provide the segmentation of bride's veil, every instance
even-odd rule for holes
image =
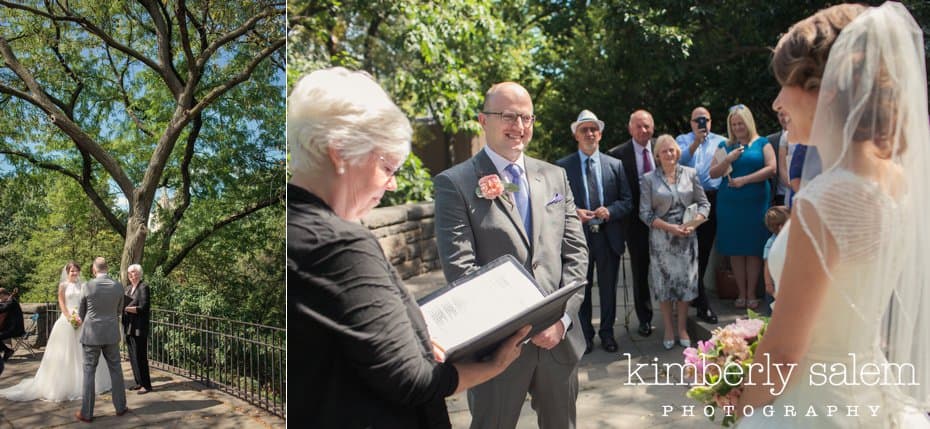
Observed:
[[[797,205],[796,212],[828,272],[831,262],[863,263],[875,268],[869,274],[874,281],[864,289],[854,290],[838,285],[854,313],[882,331],[881,349],[890,362],[902,365],[897,389],[888,389],[901,400],[927,410],[930,405],[930,257],[930,133],[923,33],[905,7],[898,3],[889,2],[864,12],[843,29],[831,49],[821,85],[810,141],[817,149],[819,160],[812,157],[805,162],[805,176],[814,171],[822,176],[804,178],[807,195],[797,197],[810,203]],[[862,303],[880,302],[891,301],[881,320],[875,320],[875,312],[861,307]],[[872,332],[850,332],[852,336],[872,337]],[[819,220],[812,222],[810,216],[814,211]],[[808,168],[817,162],[822,168]],[[848,187],[850,183],[866,184]]]

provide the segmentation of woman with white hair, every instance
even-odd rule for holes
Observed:
[[[138,264],[133,264],[126,268],[130,284],[125,299],[128,303],[124,309],[122,321],[126,338],[127,350],[134,378],[134,385],[130,386],[129,390],[137,390],[139,394],[145,394],[152,391],[147,354],[147,338],[149,333],[150,319],[150,292],[147,284],[141,281],[142,275],[142,267]]]
[[[376,238],[359,220],[378,204],[385,191],[397,189],[394,174],[409,153],[412,130],[405,115],[369,75],[340,68],[316,71],[300,79],[290,94],[287,115],[287,139],[291,156],[292,179],[288,186],[287,235],[288,355],[301,357],[288,367],[288,418],[310,427],[366,428],[371,427],[451,427],[443,398],[491,379],[511,364],[520,355],[520,341],[528,332],[526,327],[503,344],[489,361],[470,363],[442,363],[440,354],[434,352],[421,311],[385,256]]]

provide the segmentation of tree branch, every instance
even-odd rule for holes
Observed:
[[[259,21],[265,18],[279,14],[280,12],[272,8],[256,15],[250,18],[244,23],[235,29],[221,36],[204,48],[197,60],[197,65],[199,69],[203,68],[209,59],[219,48],[251,30],[255,27]]]
[[[222,84],[214,88],[204,96],[202,100],[192,107],[190,111],[190,115],[194,115],[198,114],[214,101],[222,95],[239,84],[247,80],[258,65],[266,58],[279,49],[284,46],[286,39],[282,38],[275,41],[260,52],[247,66],[242,72]]]
[[[38,9],[4,0],[0,0],[0,6],[6,6],[15,9],[23,10],[36,15],[55,21],[72,22],[76,23],[87,30],[87,31],[101,39],[104,43],[138,60],[160,74],[162,74],[162,70],[156,62],[143,55],[139,52],[127,46],[120,43],[84,17],[72,15],[69,10],[64,9],[66,15],[55,15]]]
[[[60,165],[38,159],[34,155],[19,151],[7,149],[0,149],[0,154],[3,154],[22,158],[31,164],[43,169],[59,173],[76,181],[107,221],[121,236],[125,238],[126,230],[125,224],[121,222],[103,200],[92,185],[92,173],[90,159],[89,155],[82,152],[83,163],[82,174],[81,176],[71,171]]]
[[[182,181],[180,188],[180,200],[178,205],[174,210],[172,216],[164,226],[164,232],[158,259],[155,266],[159,266],[163,264],[167,258],[170,247],[171,240],[183,216],[190,204],[191,197],[190,188],[191,184],[190,167],[191,162],[195,153],[195,145],[202,127],[202,114],[194,118],[191,132],[188,135],[183,159],[180,166],[180,170]]]
[[[126,196],[132,195],[133,186],[130,180],[115,158],[107,152],[66,115],[48,96],[30,72],[19,62],[5,38],[0,35],[0,52],[8,67],[19,77],[29,90],[29,94],[22,99],[34,104],[48,114],[51,122],[71,138],[79,150],[87,152],[97,160],[114,180]],[[13,89],[0,85],[0,91],[16,96],[21,95],[22,91],[7,91]]]
[[[76,82],[77,87],[71,95],[70,101],[66,104],[62,103],[60,106],[70,118],[74,118],[74,109],[78,99],[84,87],[83,82],[71,68],[60,51],[61,31],[57,22],[53,22],[55,29],[55,43],[50,47],[59,63],[65,71],[67,75],[71,77]]]
[[[180,43],[187,59],[188,77],[188,81],[194,80],[194,76],[198,75],[198,74],[194,59],[195,57],[191,48],[190,40],[190,36],[187,29],[187,21],[188,13],[185,2],[182,0],[178,0],[175,10],[175,14],[178,24],[180,39]],[[194,20],[195,29],[197,24]]]
[[[171,24],[168,16],[162,13],[163,9],[161,8],[160,4],[151,0],[140,0],[140,2],[147,11],[152,19],[156,29],[157,47],[158,58],[161,64],[158,70],[163,77],[169,89],[177,100],[184,89],[185,84],[177,73],[174,67],[171,45]]]
[[[257,211],[270,206],[280,201],[285,201],[285,192],[282,190],[279,194],[253,204],[236,213],[230,215],[222,219],[199,233],[188,243],[172,258],[163,267],[162,272],[166,275],[173,271],[188,254],[201,243],[208,238],[214,233],[224,227],[236,221],[246,217]]]
[[[118,87],[122,96],[126,109],[127,114],[141,132],[148,137],[152,137],[154,136],[153,132],[147,129],[141,119],[136,114],[133,109],[132,104],[133,104],[125,87],[124,80],[129,67],[125,67],[121,70],[119,70],[111,53],[109,47],[106,47],[105,51],[110,66],[114,74],[117,78]]]

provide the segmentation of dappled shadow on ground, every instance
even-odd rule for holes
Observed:
[[[149,403],[140,407],[133,408],[131,411],[138,415],[162,415],[173,412],[182,411],[193,411],[202,410],[220,405],[221,401],[210,399],[200,399],[182,400],[174,399],[176,400]]]

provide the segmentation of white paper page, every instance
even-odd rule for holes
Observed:
[[[502,264],[469,281],[457,286],[440,296],[421,306],[432,340],[446,350],[448,350],[501,323],[535,303],[543,300],[543,296],[527,277],[511,264]]]

